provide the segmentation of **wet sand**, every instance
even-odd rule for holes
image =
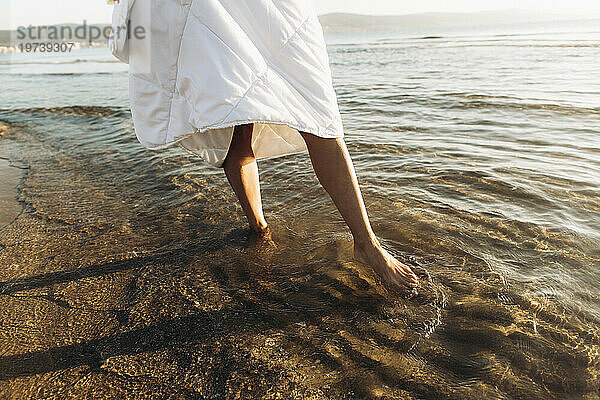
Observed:
[[[3,228],[14,220],[21,211],[23,207],[16,201],[17,192],[16,188],[23,176],[23,170],[9,164],[8,160],[0,158],[0,229]],[[0,123],[0,139],[5,135],[10,134],[8,125]]]
[[[17,168],[9,166],[8,160],[0,159],[0,229],[1,229],[13,221],[21,211],[22,207],[16,200],[17,193],[16,188],[23,175],[23,171]]]

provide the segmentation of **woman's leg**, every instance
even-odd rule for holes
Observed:
[[[263,214],[260,191],[258,168],[251,145],[251,141],[253,128],[253,123],[235,126],[232,142],[224,162],[223,167],[228,180],[239,200],[243,210],[247,218],[251,228],[258,234],[265,234],[268,230],[268,226]]]
[[[418,283],[418,279],[409,267],[401,263],[385,250],[380,244],[372,230],[364,204],[352,162],[343,138],[330,139],[324,138],[305,132],[300,132],[306,143],[314,170],[320,182],[332,199],[351,231],[354,238],[354,259],[369,265],[386,281],[413,287]]]

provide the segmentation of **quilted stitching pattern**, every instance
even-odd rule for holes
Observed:
[[[253,122],[268,125],[268,129],[254,130],[263,137],[252,140],[264,149],[255,149],[257,154],[282,155],[305,150],[304,142],[299,140],[298,129],[324,137],[343,137],[343,129],[321,27],[311,0],[123,0],[114,8],[113,28],[137,23],[144,12],[152,15],[146,47],[134,42],[116,40],[109,42],[110,49],[118,58],[130,63],[130,97],[136,135],[143,145],[152,149],[164,148],[193,137],[197,153],[219,166],[230,143],[232,127],[238,124]],[[218,131],[221,141],[212,136],[208,147],[208,133]],[[202,133],[207,137],[206,146],[202,146]],[[265,148],[271,145],[278,150]]]

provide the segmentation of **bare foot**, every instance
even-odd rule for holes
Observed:
[[[261,221],[255,222],[254,221],[249,224],[252,231],[255,234],[259,237],[267,235],[270,235],[271,232],[269,227],[265,220]]]
[[[274,255],[278,248],[277,244],[272,238],[271,230],[267,227],[265,227],[259,231],[252,229],[250,234],[248,238],[248,248],[251,254],[256,257],[259,257],[265,261],[269,260]]]
[[[377,242],[375,245],[361,246],[355,242],[354,247],[354,259],[371,267],[379,274],[384,281],[406,287],[412,289],[418,286],[418,279],[411,269],[396,259]]]

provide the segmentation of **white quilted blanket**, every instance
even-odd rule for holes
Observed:
[[[130,66],[130,104],[137,138],[146,148],[159,149],[178,143],[215,166],[221,166],[227,153],[235,125],[253,122],[255,127],[252,140],[253,150],[257,158],[275,157],[307,150],[298,130],[324,137],[343,137],[343,129],[323,34],[312,0],[120,0],[113,12],[113,31],[109,44],[110,52]],[[129,25],[130,36],[124,33]]]

